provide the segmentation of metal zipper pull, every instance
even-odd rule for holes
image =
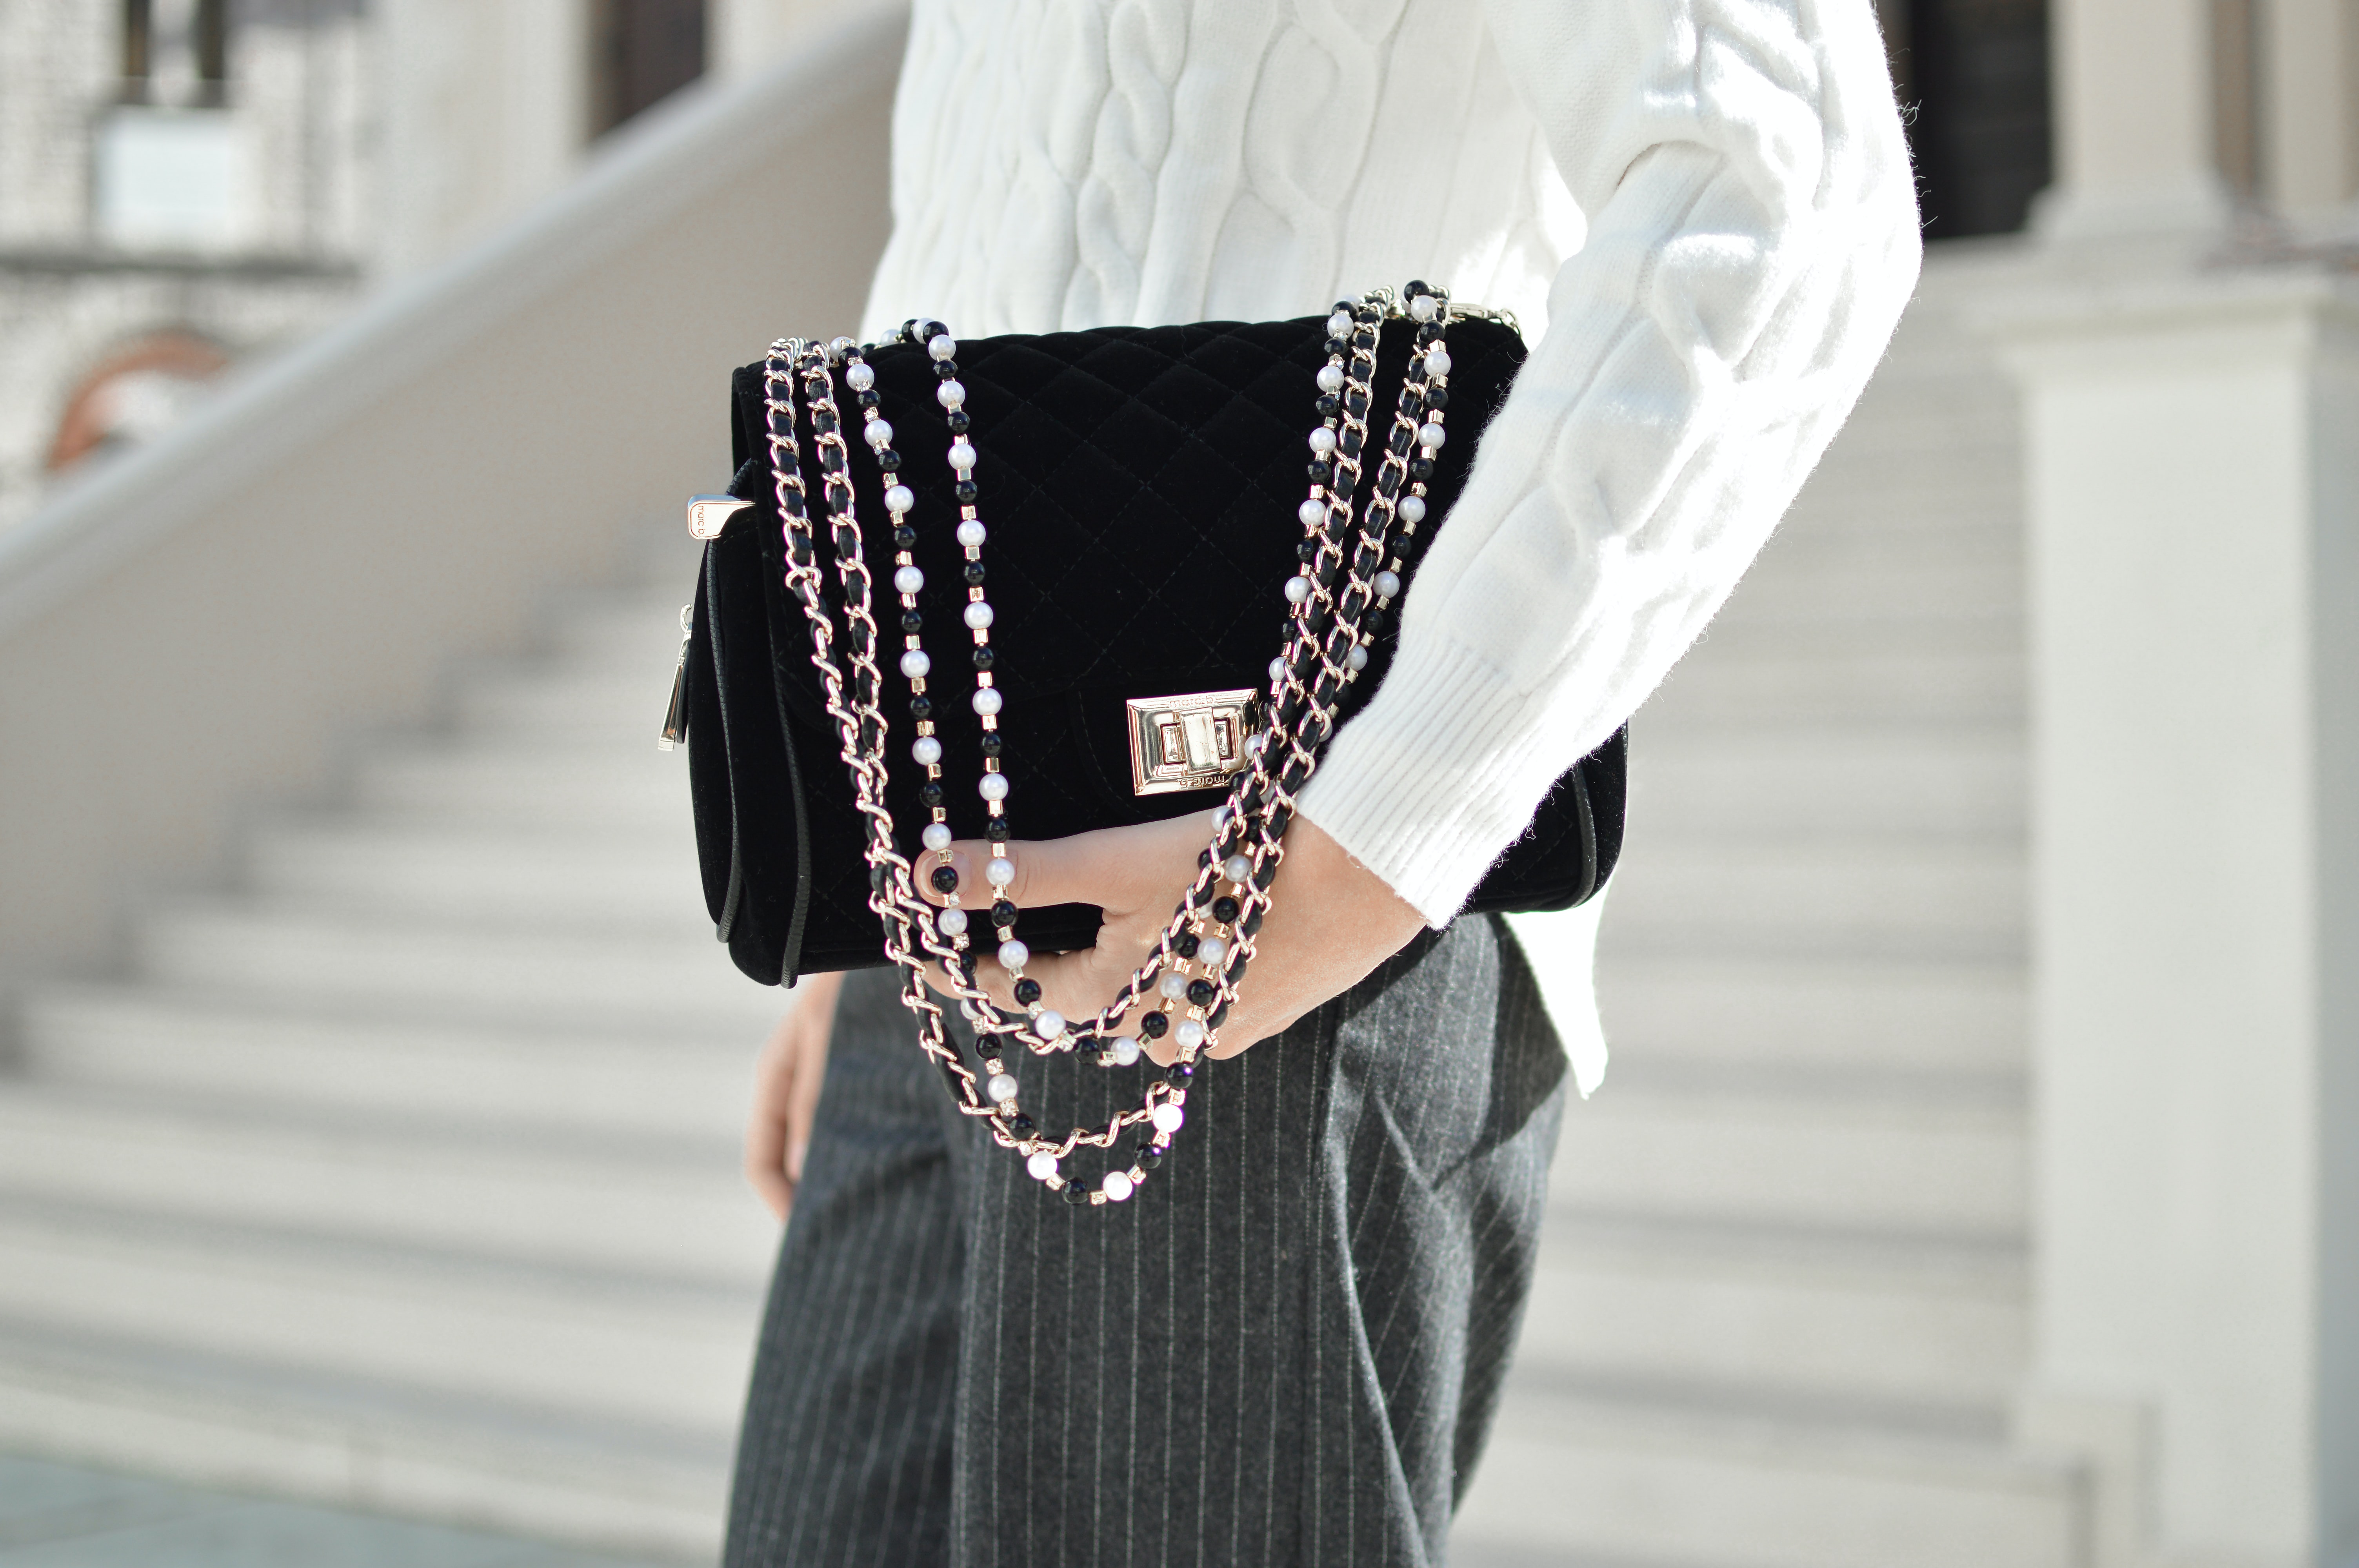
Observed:
[[[663,730],[656,744],[659,752],[671,752],[685,740],[687,720],[685,710],[685,673],[692,631],[693,604],[682,607],[680,613],[682,638],[671,696]]]

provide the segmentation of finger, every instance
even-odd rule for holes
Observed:
[[[1159,822],[1103,829],[1049,840],[1007,842],[1004,856],[1014,875],[1002,890],[989,882],[987,868],[994,858],[986,841],[963,840],[953,843],[946,857],[958,874],[958,890],[964,903],[980,905],[1000,896],[1022,909],[1076,903],[1125,911],[1168,895],[1175,902],[1185,881],[1166,888],[1169,869],[1211,841],[1212,813],[1201,812]],[[945,896],[932,885],[932,872],[945,856],[929,853],[920,858],[916,881],[929,901],[940,903]]]

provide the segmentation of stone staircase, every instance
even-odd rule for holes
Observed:
[[[1615,1063],[1602,1092],[1568,1116],[1538,1285],[1498,1435],[1461,1520],[1459,1568],[1625,1564],[1665,1568],[2058,1568],[2084,1563],[2080,1474],[2009,1444],[2009,1400],[2027,1357],[2025,652],[2017,438],[2010,390],[1956,319],[1995,258],[1936,258],[1889,360],[1822,468],[1730,605],[1634,726],[1634,794],[1627,857],[1606,909],[1598,987]]]
[[[125,983],[41,989],[22,1015],[23,1073],[0,1082],[0,1445],[709,1561],[719,1536],[730,1445],[776,1230],[737,1174],[748,1066],[781,999],[738,978],[712,940],[694,879],[683,759],[654,751],[694,554],[667,536],[640,581],[556,602],[543,654],[455,677],[446,731],[365,746],[335,812],[268,817],[247,838],[234,891],[147,912]]]
[[[746,1067],[779,999],[736,978],[710,937],[693,886],[682,760],[652,751],[691,563],[683,539],[651,549],[642,579],[553,603],[540,656],[457,673],[445,730],[364,747],[336,810],[260,820],[228,892],[148,910],[124,981],[38,991],[22,1014],[23,1071],[0,1080],[0,1444],[693,1558],[717,1541],[731,1438],[774,1233],[736,1174]],[[2005,386],[1952,319],[1973,266],[1937,261],[1890,363],[1754,575],[1638,723],[1631,849],[1611,899],[1600,985],[1617,1059],[1604,1091],[1569,1115],[1541,1278],[1502,1423],[1459,1529],[1459,1568],[2045,1568],[2081,1564],[2081,1477],[2008,1444],[2007,1399],[2025,1358],[2024,671],[2014,415]]]

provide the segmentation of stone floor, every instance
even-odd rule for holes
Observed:
[[[0,1568],[679,1568],[663,1564],[597,1555],[515,1538],[266,1499],[207,1492],[179,1485],[0,1455]]]

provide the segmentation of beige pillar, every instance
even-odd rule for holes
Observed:
[[[841,0],[712,0],[711,6],[711,63],[715,73],[727,77],[745,75],[771,65],[807,36],[814,24],[841,18],[846,8]]]
[[[2225,222],[2231,208],[2216,167],[2212,56],[2212,0],[2053,0],[2050,10],[2054,68],[2058,182],[2041,200],[2036,222],[2042,234],[2062,240],[2215,231]]]
[[[2264,20],[2261,43],[2267,82],[2261,101],[2267,192],[2273,205],[2298,221],[2330,220],[2359,195],[2359,0],[2276,0]]]

